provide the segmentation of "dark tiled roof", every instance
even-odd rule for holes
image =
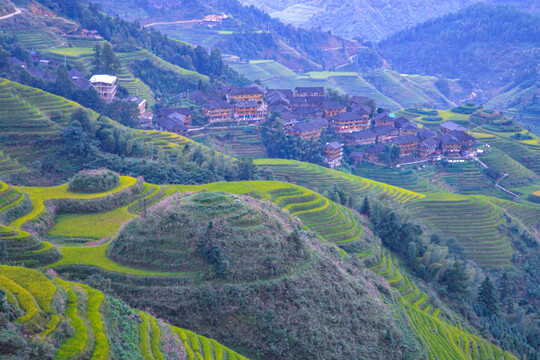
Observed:
[[[231,90],[231,95],[261,95],[264,93],[255,87],[247,87],[245,88],[236,88]]]
[[[428,138],[420,143],[419,145],[424,145],[430,147],[437,147],[439,142],[434,138]]]
[[[377,135],[382,135],[389,134],[389,133],[397,131],[397,130],[394,126],[390,125],[385,125],[381,126],[375,126],[371,128],[371,131]]]
[[[324,100],[325,101],[323,97],[314,97],[311,96],[307,97],[295,97],[289,98],[290,103],[293,104],[300,104],[304,103],[309,104],[322,104]]]
[[[178,113],[187,116],[191,115],[191,111],[187,108],[164,108],[157,110],[156,113],[159,117],[165,117],[169,116],[174,113]]]
[[[279,93],[287,97],[293,97],[294,95],[293,91],[289,89],[268,89],[267,91],[267,95],[271,95],[277,93]]]
[[[341,149],[343,146],[342,144],[336,141],[332,141],[334,142],[327,143],[326,146],[331,148],[335,150]]]
[[[311,107],[298,108],[294,109],[293,112],[295,114],[298,116],[306,115],[310,115],[317,114],[317,113],[322,114],[323,111],[320,109],[316,107],[310,106]]]
[[[323,87],[296,87],[295,90],[298,93],[325,93],[325,91]]]
[[[444,135],[441,139],[441,143],[444,144],[461,144],[461,141],[458,140],[452,136],[448,135]]]
[[[338,110],[346,108],[340,103],[336,101],[323,101],[322,105],[323,109],[328,110]]]
[[[356,132],[349,133],[345,135],[348,138],[361,139],[372,138],[376,137],[376,134],[369,129],[368,130],[354,131]]]
[[[223,109],[232,109],[233,107],[234,106],[225,101],[212,101],[208,103],[200,106],[202,107],[200,108],[204,108],[208,110]]]
[[[450,121],[440,124],[440,127],[452,131],[468,131],[468,129],[462,126],[451,121]]]
[[[183,124],[179,122],[172,119],[166,118],[162,118],[164,119],[156,119],[154,122],[158,124],[163,128],[167,130],[171,130],[178,131],[178,130],[182,131],[186,131],[187,127]]]
[[[467,141],[475,141],[475,138],[471,136],[464,132],[460,131],[451,131],[448,135],[452,136],[453,137],[462,142]]]
[[[410,123],[410,120],[404,117],[398,117],[400,118],[396,118],[395,121],[396,125],[402,126],[408,123]]]
[[[371,108],[368,106],[360,104],[361,105],[357,105],[352,108],[352,111],[357,113],[361,115],[370,115],[371,113]]]
[[[423,138],[425,139],[432,138],[437,138],[441,137],[435,132],[425,127],[419,131],[419,135]]]
[[[140,105],[146,99],[142,99],[135,96],[129,96],[123,99],[126,101],[128,101],[137,103],[137,105]]]
[[[387,145],[383,144],[379,143],[380,144],[375,144],[371,145],[364,150],[365,153],[379,153],[385,150],[385,146]]]
[[[405,135],[397,137],[392,141],[397,145],[403,145],[413,143],[418,143],[419,140],[418,139],[415,135]]]
[[[401,125],[401,129],[406,130],[418,130],[418,125],[414,123],[410,122],[408,122]]]
[[[330,118],[331,120],[336,122],[347,121],[351,121],[360,120],[363,118],[358,113],[348,112],[344,113],[342,113],[337,115]]]
[[[363,157],[363,153],[361,152],[360,152],[355,151],[351,152],[349,156],[352,158],[359,158]]]
[[[389,113],[386,111],[384,111],[380,113],[375,116],[376,119],[382,119],[388,117],[389,117]]]
[[[321,122],[317,121],[312,121],[310,122],[305,122],[299,123],[291,127],[291,130],[297,132],[304,132],[322,129],[324,126]]]

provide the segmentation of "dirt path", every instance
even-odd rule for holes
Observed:
[[[0,19],[1,20],[7,19],[19,14],[22,12],[21,9],[17,8],[15,8],[15,12],[12,13],[7,15],[1,16]]]

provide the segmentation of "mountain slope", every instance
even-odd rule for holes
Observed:
[[[477,95],[480,102],[490,98],[525,81],[529,81],[538,73],[540,64],[540,20],[538,16],[522,12],[510,6],[492,6],[484,4],[477,4],[453,14],[423,23],[415,27],[398,33],[379,43],[380,52],[396,71],[409,74],[440,75],[452,79],[459,78],[470,83]]]
[[[331,31],[336,34],[348,38],[362,37],[372,41],[377,41],[385,38],[400,30],[413,26],[428,19],[435,18],[458,10],[478,2],[480,0],[406,1],[393,1],[389,0],[379,1],[357,0],[261,0],[239,0],[244,4],[258,7],[284,22],[307,28],[316,27]],[[490,2],[512,4],[524,10],[540,11],[540,7],[533,0],[521,1],[502,1],[498,0]]]
[[[196,334],[188,330],[172,326],[142,311],[131,309],[123,303],[84,284],[66,281],[53,276],[54,272],[46,276],[36,271],[23,268],[0,265],[0,354],[9,358],[26,359],[73,359],[77,358],[106,359],[161,359],[165,357],[179,359],[192,359],[196,357],[201,359],[226,358],[230,360],[242,360],[246,358],[213,340]]]

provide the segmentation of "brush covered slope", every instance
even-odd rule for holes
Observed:
[[[179,194],[171,196],[149,211],[146,218],[141,218],[129,223],[112,243],[107,254],[114,260],[132,266],[155,270],[185,272],[195,272],[203,274],[221,276],[233,281],[251,281],[284,275],[308,260],[297,237],[292,235],[287,213],[268,203],[261,203],[251,197],[230,195],[225,193],[201,192],[196,194],[183,196]]]
[[[54,272],[45,275],[36,271],[19,267],[0,265],[0,358],[19,359],[164,359],[215,359],[242,360],[246,358],[213,340],[196,334],[188,330],[170,325],[144,312],[132,309],[125,304],[96,290],[85,284],[65,281],[55,276]]]
[[[150,209],[145,218],[136,219],[126,226],[111,244],[108,255],[128,266],[143,267],[147,270],[173,270],[189,272],[190,276],[171,278],[141,278],[101,272],[113,280],[112,287],[117,294],[137,308],[151,308],[163,318],[219,340],[244,354],[257,359],[300,359],[403,358],[421,352],[395,296],[384,289],[385,285],[357,261],[344,261],[334,245],[322,242],[315,234],[301,230],[302,225],[270,202],[262,202],[251,197],[204,191],[194,194],[174,194]],[[96,271],[82,267],[57,267],[61,273],[83,278]],[[233,184],[240,190],[243,184]]]

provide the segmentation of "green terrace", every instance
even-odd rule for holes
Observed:
[[[459,327],[451,325],[446,320],[440,309],[435,309],[428,295],[422,291],[406,276],[402,275],[396,261],[387,252],[382,251],[380,262],[370,269],[384,277],[393,290],[399,295],[400,303],[408,315],[410,323],[415,331],[420,337],[423,343],[429,348],[429,359],[476,359],[480,360],[491,359],[518,359],[511,354],[475,335],[465,331]]]
[[[192,136],[190,138],[199,143],[204,144],[227,155],[236,157],[257,158],[263,158],[267,157],[266,150],[260,139],[260,137],[257,129],[253,127],[233,127],[235,128],[223,129],[217,129],[207,128],[204,133]]]
[[[121,304],[86,285],[62,280],[58,278],[48,278],[39,272],[20,267],[0,266],[0,287],[6,294],[8,302],[21,312],[16,321],[25,325],[29,336],[39,342],[52,341],[57,349],[56,359],[106,359],[113,358],[118,329],[108,328],[117,325],[109,322],[110,311],[120,311],[125,314],[126,309],[120,310]],[[213,340],[178,327],[170,325],[143,312],[128,309],[128,313],[137,324],[134,328],[134,337],[141,340],[135,345],[140,358],[149,359],[163,359],[170,354],[171,348],[185,352],[190,360],[198,359],[211,360],[223,359],[232,360],[242,360],[246,358]],[[69,323],[73,329],[66,337],[63,333],[63,327]],[[63,307],[53,306],[53,301],[61,300],[67,306]],[[140,323],[136,320],[137,316],[141,319]]]
[[[532,228],[538,221],[539,207],[528,204],[519,204],[494,197],[467,195],[460,195],[448,193],[418,193],[398,187],[314,165],[291,160],[263,159],[254,161],[259,167],[271,170],[276,179],[293,183],[322,192],[335,184],[345,191],[357,193],[361,196],[370,195],[403,204],[407,212],[429,229],[442,233],[445,237],[455,237],[469,258],[486,267],[510,267],[513,251],[509,239],[499,233],[497,226],[504,222],[504,212]],[[473,187],[476,185],[463,183],[463,186]],[[426,176],[427,179],[435,176]],[[450,182],[448,178],[443,180]]]

